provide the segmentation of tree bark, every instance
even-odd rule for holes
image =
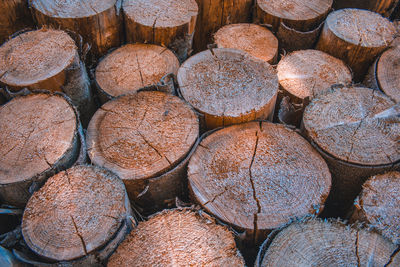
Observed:
[[[351,8],[366,9],[371,11],[376,12],[386,17],[389,17],[392,13],[399,2],[398,0],[374,0],[370,1],[356,0],[335,0],[333,6],[335,10],[346,8]]]
[[[0,0],[0,9],[2,13],[0,17],[0,45],[8,39],[11,35],[20,30],[33,26],[32,17],[28,7],[28,2],[24,0]]]

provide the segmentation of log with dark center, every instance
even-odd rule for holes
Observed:
[[[9,38],[9,36],[20,30],[33,26],[32,16],[29,10],[27,1],[23,0],[0,0],[0,9],[2,13],[0,17],[0,45]]]

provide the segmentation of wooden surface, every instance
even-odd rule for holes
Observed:
[[[22,233],[25,241],[34,252],[46,258],[54,260],[72,260],[89,254],[109,242],[118,231],[126,218],[127,214],[131,213],[125,189],[123,183],[117,176],[97,167],[89,166],[77,166],[52,176],[41,189],[35,193],[29,201],[23,215],[22,226]]]
[[[334,2],[333,6],[335,10],[346,8],[352,8],[365,9],[373,11],[378,13],[386,17],[389,17],[392,13],[394,9],[399,2],[398,0],[371,0],[367,1],[361,0],[334,0]]]
[[[266,119],[270,117],[273,112],[277,94],[278,85],[276,72],[267,62],[255,58],[242,51],[225,48],[219,48],[199,53],[187,60],[179,69],[177,78],[183,98],[188,102],[199,112],[204,115],[205,119],[206,128],[211,129],[223,126],[245,122],[257,119]]]
[[[225,222],[237,228],[246,230],[246,234],[253,234],[251,242],[255,242],[264,237],[262,233],[283,226],[293,218],[318,213],[323,209],[324,202],[328,195],[331,183],[331,177],[327,166],[321,157],[311,146],[308,142],[295,132],[288,129],[281,125],[264,122],[251,122],[244,124],[231,126],[215,132],[203,140],[190,160],[188,168],[189,187],[195,200],[208,211]]]
[[[279,41],[280,46],[284,51],[289,52],[300,50],[312,49],[314,48],[320,34],[323,24],[322,23],[314,29],[305,32],[296,30],[286,26],[282,21],[276,34]]]
[[[102,101],[104,104],[107,100],[120,95],[136,91],[141,88],[157,84],[167,74],[172,73],[176,75],[179,67],[179,62],[175,55],[168,49],[160,46],[147,44],[128,44],[112,52],[103,59],[96,68],[95,77],[99,92],[102,96]]]
[[[243,23],[238,24],[232,24],[224,26],[217,31],[214,36],[214,43],[220,48],[229,48],[238,49],[248,53],[271,64],[275,64],[278,56],[278,40],[271,31],[264,27],[255,24]]]
[[[343,60],[347,64],[349,65],[353,72],[355,81],[361,81],[366,73],[369,67],[374,61],[378,55],[384,51],[390,44],[393,41],[396,31],[393,25],[390,21],[376,13],[365,10],[353,9],[342,9],[329,14],[324,25],[320,38],[316,46],[317,49]]]
[[[381,56],[378,62],[376,71],[375,75],[379,85],[379,89],[381,89],[384,93],[397,102],[400,102],[400,48],[393,48],[384,52]]]
[[[189,210],[166,210],[153,216],[147,221],[141,222],[118,248],[115,254],[111,256],[107,266],[111,267],[114,266],[244,266],[243,258],[237,250],[233,235],[227,228],[216,224],[214,220],[206,214],[202,215],[196,212]]]

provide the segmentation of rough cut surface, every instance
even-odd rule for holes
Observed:
[[[275,63],[278,53],[278,40],[271,31],[264,27],[254,24],[242,23],[240,24],[233,24],[227,25],[221,28],[215,33],[214,38],[215,43],[217,44],[219,48],[230,48],[242,50],[250,54],[271,64]]]
[[[261,230],[277,228],[289,222],[291,218],[314,214],[319,212],[329,192],[331,184],[331,176],[327,166],[322,158],[311,146],[308,142],[295,132],[288,129],[281,125],[263,122],[251,122],[244,124],[231,126],[215,132],[203,140],[190,160],[188,168],[189,186],[196,200],[207,210],[224,221],[239,228],[249,230]]]
[[[201,216],[200,214],[190,210],[166,210],[152,217],[147,221],[141,222],[118,248],[115,254],[112,255],[107,266],[111,267],[116,266],[236,266],[244,266],[244,261],[237,249],[232,233],[228,231],[225,227],[217,225],[213,219],[206,215]]]
[[[381,56],[378,62],[376,73],[376,77],[378,81],[380,89],[387,95],[397,102],[400,102],[400,48],[393,48],[384,52]]]
[[[378,91],[360,87],[345,88],[334,90],[321,95],[313,100],[311,104],[306,108],[303,119],[304,127],[309,138],[314,142],[323,150],[337,159],[347,162],[364,165],[377,165],[392,164],[400,159],[400,145],[398,141],[400,137],[400,119],[398,116],[399,112],[392,100]]]
[[[22,234],[29,247],[35,252],[44,257],[56,260],[72,260],[83,256],[106,244],[119,229],[128,212],[126,208],[126,193],[124,185],[118,177],[104,170],[91,166],[77,166],[62,172],[50,178],[42,188],[33,194],[24,212],[22,224]]]
[[[392,259],[392,255],[396,250],[396,246],[377,234],[363,229],[357,230],[338,222],[329,222],[318,220],[312,220],[304,223],[298,222],[291,225],[278,233],[261,259],[261,262],[257,266],[270,267],[291,266],[386,266]]]
[[[94,115],[89,125],[87,136],[88,153],[93,163],[111,170],[124,180],[147,179],[163,173],[173,167],[184,158],[197,139],[199,130],[198,120],[192,109],[179,98],[162,92],[151,91],[129,94],[106,103]]]
[[[129,92],[136,91],[141,88],[159,83],[161,78],[167,74],[172,73],[176,75],[179,67],[179,62],[175,55],[168,49],[160,46],[147,44],[128,44],[114,51],[103,59],[96,68],[96,81],[101,90],[110,96],[115,97]]]
[[[24,97],[19,97],[15,98],[6,104],[0,107],[0,173],[0,184],[8,184],[23,181],[43,172],[51,167],[71,148],[77,129],[77,119],[73,109],[61,96],[42,94],[37,94]]]

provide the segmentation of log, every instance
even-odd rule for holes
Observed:
[[[229,48],[241,50],[246,52],[253,56],[254,56],[271,64],[275,64],[278,57],[278,40],[271,31],[264,27],[255,24],[243,23],[238,24],[232,24],[224,26],[217,31],[214,36],[214,41],[218,48]]]
[[[55,92],[63,92],[70,97],[73,103],[78,109],[84,125],[86,126],[95,110],[90,87],[90,82],[84,65],[80,60],[75,42],[66,32],[58,30],[41,29],[39,30],[26,32],[17,36],[10,40],[0,47],[0,82],[13,92],[17,92],[25,88],[32,90],[39,89],[43,89]]]
[[[208,44],[212,43],[212,35],[223,26],[229,24],[250,22],[251,21],[253,5],[253,0],[239,0],[241,1],[233,0],[196,0],[199,7],[199,14],[197,18],[193,47],[195,52],[199,52],[207,49]]]
[[[372,11],[380,14],[386,17],[389,17],[392,13],[399,2],[398,0],[374,0],[370,1],[358,0],[334,0],[333,7],[335,10],[347,8],[351,8],[364,9]]]
[[[198,11],[198,7],[195,0],[140,0],[124,0],[123,7],[126,35],[126,40],[131,43],[148,43],[160,45],[167,47],[174,51],[182,63],[191,54],[193,38]]]
[[[107,51],[111,48],[120,46],[122,39],[122,19],[120,15],[121,0],[78,0],[70,1],[48,0],[32,0],[31,3],[33,16],[39,26],[49,26],[58,29],[69,30],[81,35],[83,41],[91,46],[89,53],[90,56],[88,62],[107,53]]]
[[[127,223],[131,224],[131,210],[124,184],[116,175],[98,167],[79,165],[61,172],[51,177],[39,191],[35,192],[27,204],[22,221],[22,235],[29,248],[43,258],[52,261],[78,261],[82,264],[84,259],[94,255],[98,256],[98,261],[104,261],[114,251],[109,251],[109,255],[101,255],[98,251],[112,243],[114,250],[128,232]],[[119,238],[118,242],[113,242],[115,238]],[[123,230],[123,235],[118,234]]]
[[[118,248],[116,252],[111,256],[107,265],[108,267],[119,266],[244,266],[244,261],[236,247],[233,234],[225,227],[216,224],[215,219],[204,213],[195,212],[189,209],[176,209],[174,210],[166,210],[153,216],[147,221],[141,222],[130,234]]]
[[[287,26],[282,22],[281,22],[280,26],[276,34],[280,44],[281,49],[284,49],[284,51],[289,52],[300,50],[310,49],[314,48],[320,34],[323,24],[322,22],[317,28],[312,30],[304,32],[302,31],[298,31]]]
[[[184,99],[192,105],[204,118],[205,128],[210,129],[250,121],[258,119],[262,120],[272,118],[278,89],[278,84],[276,72],[267,62],[253,57],[246,53],[238,50],[225,48],[218,48],[212,50],[202,51],[189,59],[179,68],[177,78],[181,93]]]
[[[400,145],[397,141],[400,137],[400,130],[399,126],[400,119],[398,115],[400,110],[391,99],[378,91],[360,87],[347,87],[331,90],[324,94],[321,94],[310,103],[304,112],[303,123],[304,133],[326,160],[330,168],[333,177],[332,190],[326,205],[326,216],[344,216],[361,190],[362,185],[368,177],[399,167],[400,153]]]
[[[364,80],[363,84],[371,88],[380,90],[395,101],[400,103],[400,79],[399,75],[400,71],[400,48],[394,47],[384,52],[370,68],[368,74]]]
[[[171,73],[176,75],[179,67],[179,62],[176,56],[168,49],[160,46],[147,44],[128,44],[112,52],[102,59],[96,68],[95,77],[97,87],[100,99],[103,104],[109,100],[120,95],[139,90],[141,88],[159,84],[163,77]],[[168,93],[174,93],[172,90]]]
[[[251,246],[264,239],[269,232],[286,224],[292,219],[319,213],[323,208],[331,186],[331,177],[328,167],[322,158],[305,139],[295,132],[286,128],[282,125],[263,122],[252,122],[231,126],[217,131],[202,140],[189,162],[188,169],[189,188],[193,199],[202,206],[205,210],[236,229],[245,232],[245,241]]]
[[[397,252],[397,247],[389,241],[378,234],[364,229],[358,229],[344,225],[343,223],[335,221],[324,221],[317,219],[304,222],[297,222],[290,225],[277,234],[272,240],[267,240],[261,249],[255,267],[265,267],[272,266],[276,267],[285,266],[396,266],[391,264],[393,257]]]
[[[387,173],[370,177],[362,186],[362,191],[355,201],[354,210],[349,222],[353,223],[358,221],[366,223],[370,225],[386,238],[390,240],[395,244],[400,245],[400,224],[398,219],[400,216],[400,211],[396,208],[399,202],[400,197],[398,193],[400,190],[400,172],[389,172]]]
[[[0,152],[1,156],[0,161],[0,198],[6,203],[23,208],[28,200],[34,187],[42,184],[57,171],[68,168],[76,161],[79,151],[79,141],[78,132],[79,122],[72,106],[59,95],[43,94],[43,93],[14,98],[0,108]]]
[[[390,44],[393,40],[396,32],[395,28],[389,20],[376,13],[367,10],[351,9],[343,9],[330,13],[325,22],[321,35],[315,49],[320,50],[340,59],[350,66],[353,72],[355,81],[362,81],[369,67],[374,61],[378,55],[382,53]]]
[[[0,17],[0,45],[7,40],[10,36],[16,32],[24,29],[33,26],[32,16],[28,7],[28,2],[25,0],[0,0],[0,10],[2,11],[2,15]]]
[[[328,89],[335,84],[351,85],[352,77],[351,72],[347,66],[340,60],[327,54],[317,50],[301,50],[289,54],[281,59],[277,67],[278,78],[281,92],[278,96],[278,100],[287,97],[290,105],[294,107],[291,112],[281,109],[278,115],[281,122],[299,127],[302,117],[305,108],[313,97],[323,91]]]
[[[194,145],[199,134],[199,126],[198,119],[192,109],[178,97],[157,91],[151,91],[128,94],[117,98],[104,104],[94,115],[88,127],[87,138],[88,152],[92,163],[106,168],[117,174],[125,183],[130,200],[141,207],[145,213],[159,210],[174,202],[176,197],[183,195],[184,176],[182,170],[185,166],[180,165]]]

